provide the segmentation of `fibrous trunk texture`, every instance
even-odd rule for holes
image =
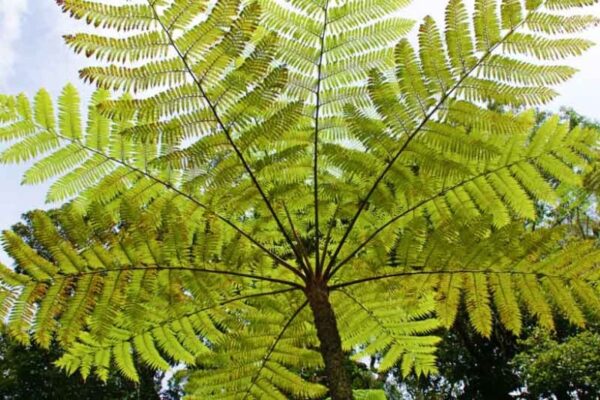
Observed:
[[[320,350],[325,362],[325,368],[328,380],[331,400],[352,400],[352,387],[350,378],[347,371],[344,366],[345,362],[345,357],[342,347],[341,340],[333,308],[329,300],[329,293],[327,289],[324,285],[314,284],[307,291],[308,300],[313,314],[318,337],[320,341]]]

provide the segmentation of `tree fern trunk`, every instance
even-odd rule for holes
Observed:
[[[330,393],[331,400],[352,400],[352,387],[350,378],[347,371],[344,366],[345,356],[342,349],[341,340],[333,308],[329,300],[329,294],[327,289],[322,285],[315,284],[307,289],[307,294],[310,306],[313,314],[318,337],[320,341],[320,350],[325,362],[325,367]]]

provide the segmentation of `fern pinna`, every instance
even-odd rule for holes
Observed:
[[[3,241],[17,268],[1,268],[0,305],[10,333],[22,342],[47,346],[56,339],[67,351],[57,363],[68,372],[105,377],[112,366],[137,380],[134,358],[163,371],[180,362],[193,367],[186,388],[188,399],[220,399],[353,398],[352,388],[344,364],[348,352],[356,359],[376,356],[381,374],[399,364],[404,373],[435,373],[436,329],[452,327],[458,309],[465,306],[472,325],[481,335],[490,336],[494,313],[516,335],[526,312],[551,329],[555,310],[581,326],[588,312],[599,312],[597,244],[570,233],[569,227],[533,226],[539,203],[553,206],[561,194],[597,189],[598,132],[584,127],[572,128],[555,116],[540,122],[529,108],[542,105],[557,96],[554,88],[576,72],[560,60],[583,53],[593,44],[572,35],[597,25],[598,18],[578,13],[596,0],[476,0],[472,11],[460,0],[448,0],[444,29],[428,16],[419,27],[417,47],[405,38],[413,26],[400,12],[410,1],[364,0],[155,0],[124,2],[60,0],[64,12],[93,26],[91,32],[65,36],[68,47],[101,63],[82,70],[80,78],[99,87],[83,114],[75,87],[66,86],[55,103],[43,89],[31,101],[23,95],[0,97],[0,138],[11,143],[0,157],[5,163],[34,161],[24,177],[26,185],[52,180],[47,200],[68,203],[54,216],[35,211],[32,221],[38,252],[14,232],[4,232]],[[326,386],[306,378],[305,371],[325,368]]]

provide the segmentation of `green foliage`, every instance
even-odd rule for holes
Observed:
[[[571,36],[597,24],[596,17],[571,17],[569,11],[595,4],[596,0],[478,1],[472,14],[460,0],[448,1],[444,35],[430,17],[420,26],[418,50],[404,37],[413,24],[393,15],[410,2],[371,0],[274,2],[159,0],[113,5],[99,1],[61,0],[63,11],[100,29],[65,37],[69,47],[101,63],[81,70],[81,78],[100,87],[90,101],[85,128],[76,89],[67,85],[55,105],[43,90],[30,102],[24,95],[0,97],[0,139],[11,142],[0,162],[35,162],[24,176],[25,184],[53,180],[47,200],[71,203],[54,221],[42,212],[33,216],[34,236],[44,250],[39,253],[10,231],[2,239],[17,268],[0,270],[0,299],[10,333],[21,342],[47,346],[54,336],[69,352],[57,363],[69,373],[95,374],[104,379],[112,366],[136,380],[135,357],[154,369],[166,369],[171,362],[203,366],[187,383],[189,398],[320,398],[327,389],[296,374],[332,362],[315,351],[322,326],[314,325],[307,300],[321,289],[337,314],[338,331],[327,333],[358,354],[379,357],[382,372],[401,361],[403,373],[433,373],[436,339],[432,333],[440,324],[451,328],[463,298],[472,327],[484,337],[492,334],[492,307],[510,332],[520,333],[524,311],[536,317],[543,326],[553,327],[553,312],[560,311],[575,325],[585,324],[585,310],[598,311],[598,249],[594,241],[565,234],[564,228],[546,227],[531,233],[523,225],[538,219],[537,203],[555,204],[562,190],[575,188],[584,192],[594,188],[599,132],[548,117],[541,126],[524,107],[545,104],[556,96],[555,85],[569,79],[575,71],[560,61],[588,50],[592,43]]]
[[[360,348],[352,357],[357,361],[369,357],[382,357],[378,362],[378,372],[386,372],[401,360],[403,375],[409,375],[414,369],[416,373],[426,375],[436,371],[434,354],[439,338],[427,336],[439,327],[438,321],[426,318],[432,314],[435,306],[432,298],[425,299],[418,306],[407,304],[402,294],[390,288],[389,292],[384,296],[377,292],[351,291],[343,288],[336,297],[343,297],[335,303],[339,308],[338,323],[341,329],[344,348],[349,352],[355,349]]]
[[[72,398],[90,400],[132,400],[141,398],[149,400],[159,400],[159,384],[156,380],[156,371],[145,367],[140,371],[142,378],[140,384],[136,384],[113,371],[106,382],[91,377],[84,381],[80,376],[66,376],[62,371],[51,364],[61,353],[58,347],[54,344],[48,351],[33,347],[25,348],[11,340],[6,334],[2,333],[0,337],[0,372],[3,378],[0,382],[0,396],[7,400],[28,400],[32,399],[47,400],[53,400],[61,398]]]
[[[385,400],[387,399],[384,391],[372,390],[357,390],[353,391],[354,398],[357,400]]]
[[[546,332],[539,330],[526,339],[522,344],[527,349],[515,358],[514,363],[527,386],[525,398],[536,399],[554,395],[566,399],[590,399],[597,398],[600,394],[600,371],[598,367],[600,363],[600,334],[589,332],[583,332],[569,338],[563,342],[556,341]]]

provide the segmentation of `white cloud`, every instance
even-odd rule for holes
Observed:
[[[0,0],[0,88],[5,86],[6,82],[12,75],[17,56],[17,51],[16,46],[21,35],[21,26],[23,15],[27,10],[28,0]]]

